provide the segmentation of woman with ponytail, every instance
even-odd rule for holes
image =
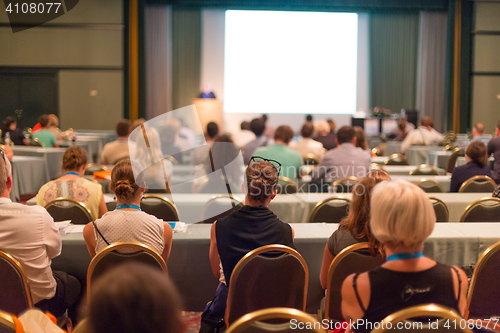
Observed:
[[[214,276],[220,281],[214,300],[208,304],[202,316],[200,333],[212,331],[211,324],[216,323],[224,317],[229,281],[234,268],[238,262],[242,258],[249,252],[262,246],[273,244],[281,244],[294,248],[294,233],[290,225],[281,221],[268,207],[277,194],[276,187],[281,166],[278,162],[253,156],[246,170],[246,178],[241,189],[246,193],[245,204],[241,209],[237,210],[213,223],[211,230],[211,240],[209,256]]]
[[[97,220],[86,225],[84,229],[83,234],[89,253],[93,257],[99,252],[109,245],[119,242],[136,242],[144,244],[152,248],[167,261],[169,256],[172,242],[172,229],[168,223],[142,211],[140,207],[140,202],[145,189],[144,181],[135,178],[131,163],[128,159],[117,163],[112,170],[111,177],[110,189],[116,195],[117,203],[116,209],[107,213]]]
[[[51,201],[61,197],[72,199],[82,203],[90,212],[93,219],[99,218],[108,211],[105,202],[101,185],[90,180],[83,178],[87,162],[86,152],[81,148],[77,146],[72,146],[67,149],[63,155],[62,166],[63,176],[47,183],[41,187],[37,195],[37,205],[44,206]]]

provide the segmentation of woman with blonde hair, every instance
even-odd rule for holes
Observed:
[[[379,170],[372,170],[357,184],[353,188],[352,193],[353,193],[348,216],[340,222],[338,229],[332,234],[327,243],[324,250],[323,259],[320,275],[320,281],[323,288],[326,289],[329,267],[335,256],[339,254],[343,249],[351,245],[363,242],[368,242],[370,246],[370,254],[376,256],[381,249],[380,244],[371,233],[370,226],[370,203],[372,190],[378,184],[383,181],[391,181],[390,177],[385,171]]]
[[[37,205],[44,206],[51,201],[61,197],[72,199],[82,203],[90,212],[93,219],[99,218],[108,211],[104,199],[103,191],[101,185],[90,180],[83,178],[87,162],[86,152],[81,148],[77,146],[68,147],[63,155],[62,166],[63,175],[58,178],[43,185],[40,189],[37,195]]]
[[[466,307],[467,277],[461,269],[441,264],[423,255],[423,243],[432,232],[436,221],[434,210],[428,197],[418,186],[403,180],[383,182],[375,187],[372,194],[370,227],[373,235],[384,247],[388,260],[380,267],[364,273],[351,275],[344,280],[342,287],[342,312],[346,321],[372,323],[379,322],[392,313],[412,306],[433,303],[452,309],[463,315]],[[362,332],[370,332],[370,325],[360,324],[352,327],[347,331]]]

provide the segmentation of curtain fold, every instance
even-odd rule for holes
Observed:
[[[370,13],[369,24],[370,74],[370,103],[371,107],[377,106],[389,109],[394,113],[403,108],[408,109],[415,109],[417,56],[418,50],[419,12],[399,12],[380,12]]]
[[[447,28],[448,23],[447,12],[426,12],[424,11],[420,13],[419,45],[417,73],[416,107],[419,111],[420,117],[427,116],[431,117],[434,121],[435,127],[438,131],[444,131],[445,125],[445,91]]]
[[[172,32],[171,21],[171,6],[148,6],[145,10],[145,42],[146,74],[146,118],[150,119],[168,111],[172,110],[172,47],[171,36]]]
[[[199,92],[201,71],[201,38],[202,34],[201,27],[201,9],[176,9],[175,6],[172,10],[172,80],[173,84],[172,89],[172,107],[175,109],[192,104],[193,98],[196,98]]]

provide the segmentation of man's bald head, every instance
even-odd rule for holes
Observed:
[[[481,123],[477,123],[474,127],[472,133],[473,131],[473,137],[481,137],[483,136],[485,131],[484,129],[484,125]]]

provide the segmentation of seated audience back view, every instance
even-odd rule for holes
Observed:
[[[274,144],[270,146],[257,148],[254,153],[254,156],[259,156],[268,159],[272,159],[278,161],[281,165],[281,170],[280,177],[287,177],[294,181],[297,181],[297,177],[300,177],[301,168],[303,164],[303,160],[301,154],[287,147],[294,135],[292,128],[288,126],[280,126],[275,130],[274,137]]]
[[[382,266],[364,273],[349,275],[342,285],[342,312],[345,319],[355,322],[360,319],[372,324],[380,321],[392,313],[412,306],[433,303],[453,309],[463,316],[466,308],[467,277],[461,269],[438,263],[422,254],[424,241],[433,231],[436,219],[433,207],[423,190],[415,185],[403,180],[383,182],[375,186],[372,194],[370,227],[373,235],[384,247],[387,260]],[[370,332],[370,325],[362,325],[352,327],[354,332]]]
[[[487,154],[487,149],[484,143],[476,140],[471,142],[467,148],[465,154],[467,164],[454,168],[452,174],[450,186],[450,192],[458,192],[461,186],[465,181],[474,176],[483,175],[491,177],[492,176],[490,167],[487,164],[488,157]]]
[[[472,136],[473,136],[472,140],[474,141],[477,140],[481,141],[483,140],[484,132],[485,134],[484,126],[482,123],[478,123],[473,127],[472,132]]]
[[[492,174],[493,178],[497,184],[500,184],[500,120],[497,124],[495,131],[495,137],[488,142],[487,149],[487,153],[489,157],[492,153],[493,155],[495,160],[493,169],[492,170]]]
[[[111,191],[115,193],[117,200],[117,205],[115,210],[107,213],[97,220],[89,223],[84,228],[83,235],[90,255],[93,257],[107,246],[117,242],[136,242],[144,244],[150,247],[163,257],[166,263],[168,259],[172,243],[172,229],[168,223],[144,212],[140,208],[140,201],[144,192],[144,181],[140,179],[135,180],[130,160],[123,160],[116,165],[112,170],[110,187]]]
[[[443,141],[443,136],[433,128],[433,121],[427,116],[422,118],[420,126],[416,129],[409,132],[401,144],[401,151],[404,153],[409,146],[416,145],[421,145],[425,146],[434,145],[439,143]]]
[[[0,229],[0,248],[11,255],[20,262],[27,277],[35,307],[48,311],[56,317],[61,316],[68,308],[73,306],[79,298],[81,286],[76,278],[61,271],[51,271],[51,260],[61,253],[62,243],[58,229],[52,218],[44,208],[39,206],[28,206],[12,202],[9,197],[12,186],[12,178],[9,171],[11,166],[8,160],[0,157],[0,214],[1,218]]]
[[[239,147],[243,147],[248,143],[256,138],[255,134],[251,131],[250,122],[246,121],[243,121],[240,125],[240,130],[234,133],[233,132],[232,138],[235,144],[239,146]]]
[[[319,142],[312,139],[312,136],[314,131],[314,127],[311,122],[306,122],[302,127],[301,132],[302,140],[296,142],[290,143],[290,148],[300,153],[303,158],[310,154],[314,155],[316,159],[320,162],[322,159],[324,154],[323,149],[323,145]]]
[[[194,150],[193,155],[191,160],[191,164],[197,165],[205,162],[209,158],[208,151],[212,146],[214,141],[219,134],[219,126],[214,122],[208,122],[205,135],[206,145],[201,146]]]
[[[267,146],[271,145],[273,140],[263,135],[265,129],[265,125],[264,121],[260,118],[256,118],[251,121],[250,126],[251,131],[254,133],[256,138],[248,143],[243,147],[243,153],[244,163],[247,164],[257,148],[263,146]]]
[[[391,180],[390,176],[384,171],[380,170],[373,170],[361,179],[359,183],[354,186],[352,193],[352,199],[349,210],[349,215],[341,221],[337,230],[329,238],[324,250],[323,259],[320,276],[320,281],[323,288],[327,289],[327,282],[329,267],[334,258],[345,248],[351,245],[363,242],[368,242],[370,246],[370,254],[374,256],[381,250],[379,241],[372,235],[370,228],[370,201],[372,190],[379,182]]]
[[[85,324],[92,333],[135,333],[139,332],[158,333],[183,333],[187,332],[187,326],[182,317],[182,305],[180,297],[173,285],[160,271],[144,264],[138,263],[127,263],[110,270],[98,279],[91,292],[89,308],[87,310],[87,320]]]
[[[103,149],[101,155],[101,164],[108,165],[112,165],[123,159],[129,158],[129,153],[128,138],[131,131],[132,126],[130,121],[126,119],[123,119],[118,122],[116,126],[117,140],[106,144]]]
[[[107,210],[101,185],[92,181],[88,180],[83,177],[87,163],[86,152],[81,148],[77,146],[72,146],[67,149],[63,155],[62,168],[64,175],[43,185],[40,189],[37,195],[37,205],[44,206],[57,198],[62,197],[73,199],[84,204],[87,209],[89,209],[93,219],[100,218]]]
[[[50,126],[50,123],[48,115],[44,114],[39,117],[39,123],[41,127],[40,130],[36,131],[37,132],[33,134],[33,138],[38,140],[41,143],[47,148],[52,147],[58,147],[57,143],[56,142],[56,138],[53,133],[49,130]]]
[[[20,128],[17,127],[17,124],[14,118],[10,116],[7,116],[3,121],[1,131],[1,136],[2,142],[5,142],[5,137],[6,133],[9,133],[11,141],[16,145],[27,145],[30,141],[24,137],[23,132]]]
[[[333,125],[324,120],[317,120],[314,126],[315,134],[313,139],[323,144],[323,147],[327,150],[331,150],[337,146],[336,135],[334,129],[336,124],[332,121]]]
[[[337,139],[338,147],[325,153],[324,157],[318,168],[313,173],[313,178],[316,179],[323,178],[333,182],[339,179],[353,176],[359,178],[363,178],[369,171],[371,160],[371,155],[364,151],[360,148],[355,146],[356,142],[355,130],[349,126],[342,126],[337,133]]]
[[[246,189],[245,206],[213,224],[211,230],[211,239],[209,256],[213,274],[220,281],[214,300],[208,303],[202,316],[202,326],[200,332],[211,332],[209,322],[216,323],[224,317],[229,283],[234,268],[240,259],[249,252],[261,246],[273,244],[282,244],[293,248],[293,230],[290,225],[279,220],[275,214],[267,207],[277,194],[276,188],[278,181],[279,170],[271,162],[259,160],[251,163],[246,170]]]

